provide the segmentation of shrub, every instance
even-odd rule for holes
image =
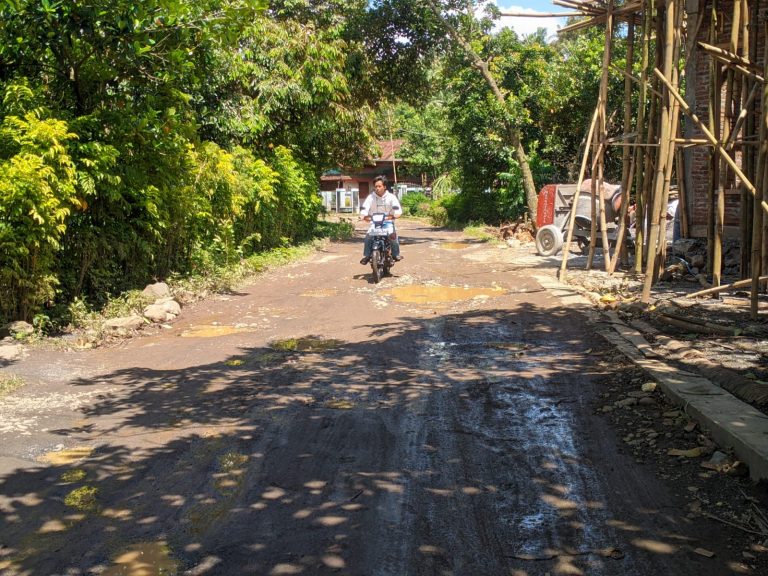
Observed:
[[[82,202],[76,195],[76,173],[67,146],[67,142],[77,137],[63,120],[41,118],[42,111],[36,110],[20,116],[6,116],[0,125],[0,319],[29,319],[42,304],[53,299],[59,282],[55,272],[56,257],[71,209]]]
[[[410,216],[416,216],[427,215],[431,202],[427,196],[422,193],[409,193],[402,196],[401,203],[404,214]]]
[[[430,222],[433,226],[442,227],[447,226],[449,221],[449,217],[448,210],[441,204],[435,204],[430,207],[429,216]]]

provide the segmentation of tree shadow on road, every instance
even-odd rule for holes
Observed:
[[[136,368],[117,370],[100,378],[120,390],[81,410],[85,424],[57,431],[68,449],[83,447],[66,458],[19,469],[0,480],[2,512],[1,573],[44,575],[97,573],[134,543],[164,543],[188,574],[368,574],[492,574],[511,573],[628,574],[626,560],[662,574],[682,554],[685,528],[659,515],[659,495],[639,498],[649,506],[626,511],[630,519],[613,517],[606,484],[596,471],[587,429],[574,423],[592,410],[592,377],[610,370],[602,358],[604,346],[583,331],[583,319],[573,310],[522,305],[514,310],[477,310],[367,325],[372,339],[362,342],[338,342],[316,335],[267,347],[246,348],[225,361],[179,370]],[[725,564],[710,560],[708,574],[729,573]]]

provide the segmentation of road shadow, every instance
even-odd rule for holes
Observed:
[[[56,431],[71,453],[68,458],[28,466],[0,479],[2,543],[0,565],[3,575],[97,574],[136,543],[163,543],[187,574],[368,574],[460,574],[544,573],[591,574],[662,573],[680,559],[690,538],[676,515],[663,510],[664,497],[650,494],[621,519],[611,514],[610,489],[594,468],[588,435],[573,422],[592,410],[592,378],[609,370],[600,343],[584,332],[582,316],[570,308],[540,308],[526,302],[513,309],[494,309],[409,318],[386,324],[360,322],[373,336],[366,342],[333,341],[318,333],[264,347],[245,348],[224,361],[178,370],[135,368],[114,371],[99,378],[120,390],[80,409],[86,425]],[[725,560],[707,559],[707,574],[730,574]],[[74,387],[93,384],[82,378]]]

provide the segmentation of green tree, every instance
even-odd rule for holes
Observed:
[[[45,111],[37,108],[22,115],[6,115],[0,127],[0,312],[3,316],[29,319],[33,311],[54,296],[57,281],[51,270],[66,227],[65,222],[73,208],[81,207],[83,201],[77,197],[75,169],[68,146],[76,136],[63,121],[45,117]],[[32,97],[32,93],[25,86],[8,86],[5,95],[5,105],[12,99]]]

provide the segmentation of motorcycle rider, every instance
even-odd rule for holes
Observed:
[[[394,220],[402,215],[402,208],[396,195],[387,190],[387,180],[386,176],[381,175],[374,178],[374,193],[369,195],[365,200],[360,212],[360,217],[366,221],[371,221],[371,214],[378,213],[383,213]],[[363,258],[359,262],[364,265],[370,262],[373,240],[373,236],[368,232],[365,237]],[[400,254],[400,248],[397,236],[393,228],[393,232],[390,237],[390,241],[393,260],[398,261],[404,259]]]

